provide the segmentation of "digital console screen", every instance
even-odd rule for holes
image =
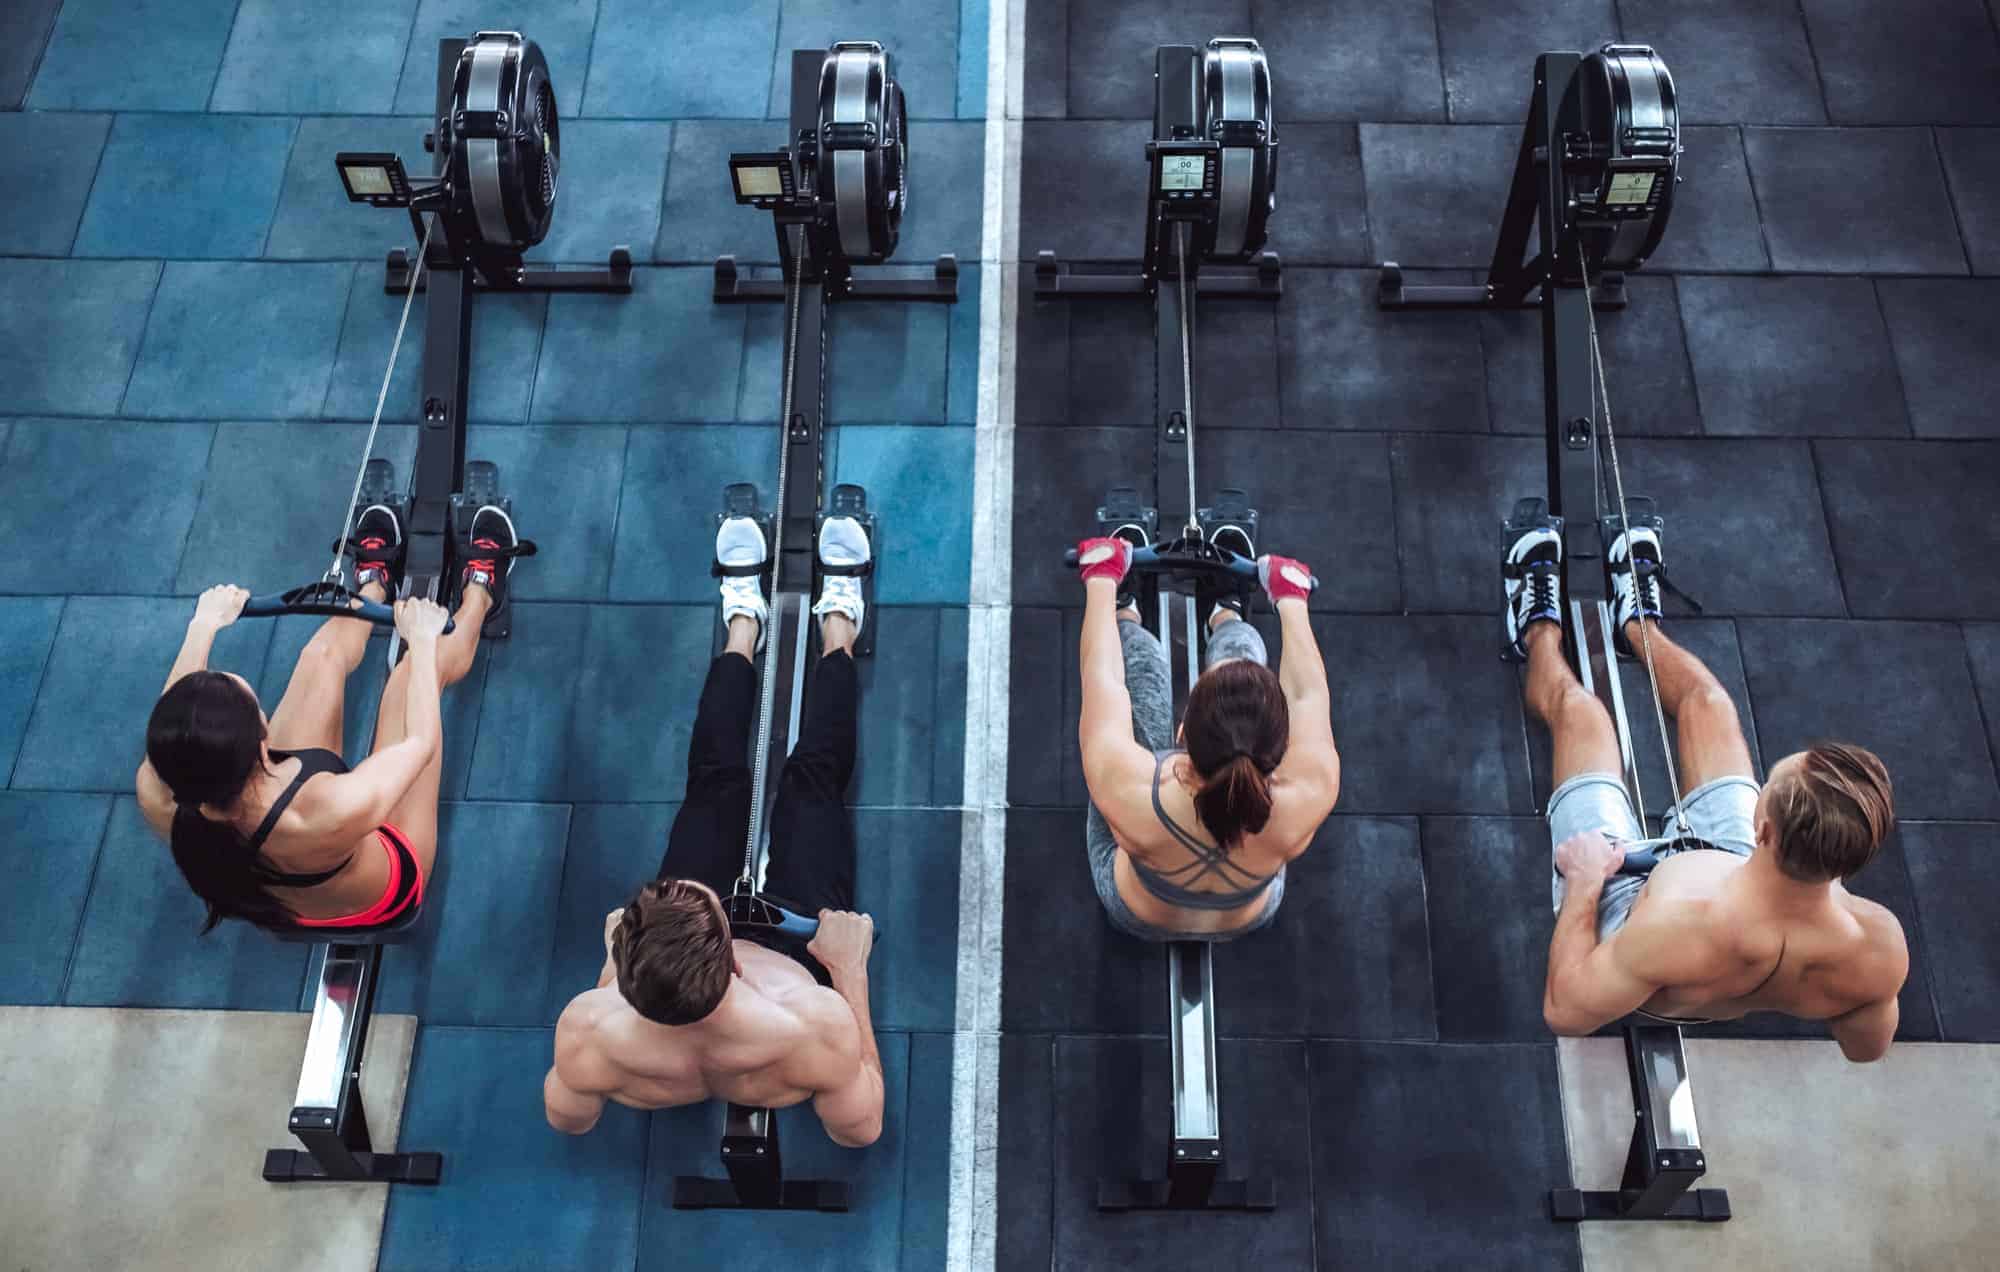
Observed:
[[[375,196],[385,196],[393,194],[393,187],[387,170],[380,167],[350,167],[344,171],[350,189],[356,197]]]
[[[1654,187],[1655,174],[1650,172],[1614,173],[1606,199],[1607,205],[1614,206],[1644,205],[1648,200]]]
[[[780,197],[783,193],[781,170],[776,167],[739,167],[734,170],[739,196],[746,198],[765,197]]]
[[[1161,160],[1160,190],[1165,191],[1198,190],[1202,189],[1206,162],[1205,155],[1164,155]]]

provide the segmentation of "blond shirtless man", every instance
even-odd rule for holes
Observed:
[[[1555,788],[1548,809],[1554,853],[1556,918],[1544,1000],[1545,1021],[1559,1035],[1585,1035],[1632,1012],[1672,1023],[1700,1023],[1769,1010],[1827,1023],[1846,1058],[1857,1063],[1881,1059],[1892,1043],[1909,959],[1900,923],[1885,907],[1849,893],[1843,883],[1874,859],[1894,820],[1891,781],[1878,757],[1856,746],[1826,742],[1778,761],[1760,788],[1732,700],[1710,671],[1662,630],[1659,604],[1660,540],[1657,528],[1638,524],[1609,544],[1605,557],[1621,649],[1649,643],[1663,705],[1676,721],[1684,816],[1696,846],[1666,845],[1648,873],[1622,873],[1628,849],[1646,838],[1620,776],[1621,755],[1614,724],[1601,702],[1580,684],[1565,655],[1561,630],[1560,532],[1541,524],[1525,529],[1510,546],[1506,568],[1509,636],[1528,663],[1526,700],[1553,735]]]
[[[544,1084],[546,1116],[556,1130],[583,1135],[595,1126],[607,1100],[647,1110],[717,1099],[764,1108],[812,1102],[830,1138],[846,1147],[866,1147],[881,1134],[885,1089],[869,1008],[867,963],[873,940],[872,920],[854,912],[855,844],[844,796],[855,762],[858,687],[852,649],[865,614],[858,577],[828,574],[818,604],[822,656],[813,672],[798,737],[779,777],[772,812],[764,897],[790,910],[820,918],[812,941],[759,928],[733,938],[720,900],[740,871],[750,815],[752,778],[748,760],[759,689],[754,661],[769,612],[755,576],[726,576],[721,587],[729,642],[708,673],[691,739],[686,797],[674,823],[659,877],[605,920],[606,960],[595,987],[572,1000],[557,1022],[554,1063]],[[852,566],[867,560],[868,541],[852,519],[832,518],[823,525],[818,552],[827,565]],[[755,521],[736,517],[718,532],[717,560],[726,566],[758,565],[767,551]]]

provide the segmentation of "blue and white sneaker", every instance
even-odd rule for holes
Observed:
[[[718,528],[715,545],[715,561],[725,567],[762,566],[768,560],[768,548],[760,524],[752,517],[732,517],[724,520]],[[724,575],[719,581],[724,627],[736,616],[752,617],[759,624],[755,652],[764,650],[770,607],[762,589],[761,573]]]
[[[1561,575],[1562,557],[1562,520],[1538,510],[1533,516],[1518,517],[1508,523],[1509,541],[1503,561],[1505,657],[1524,662],[1527,658],[1526,633],[1534,623],[1546,621],[1562,625]]]
[[[1605,550],[1606,585],[1612,600],[1615,645],[1619,654],[1628,658],[1638,656],[1625,634],[1627,624],[1637,618],[1657,620],[1661,618],[1661,583],[1664,573],[1661,537],[1663,524],[1658,517],[1634,514],[1628,527],[1622,527],[1616,519],[1607,519],[1605,530],[1614,532]]]
[[[871,546],[861,523],[853,517],[829,517],[822,523],[818,540],[818,560],[823,568],[821,592],[811,612],[818,618],[833,613],[844,615],[860,632],[865,615],[862,578],[859,574],[834,572],[868,564],[871,554]]]

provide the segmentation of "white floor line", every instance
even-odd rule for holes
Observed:
[[[1015,316],[1020,130],[1010,106],[1020,101],[1025,0],[990,0],[980,281],[980,339],[971,539],[964,775],[950,1141],[950,1178],[946,1262],[949,1272],[991,1272],[995,1265],[995,1233],[1001,937],[1009,723]]]

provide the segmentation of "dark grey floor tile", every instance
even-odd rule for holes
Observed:
[[[1484,1041],[1544,1042],[1550,1037],[1541,1017],[1548,945],[1552,931],[1550,835],[1541,818],[1471,818],[1429,817],[1422,821],[1423,873],[1429,917],[1430,959],[1436,991],[1438,1039],[1453,1042]]]
[[[1411,611],[1493,612],[1491,653],[1497,653],[1500,639],[1502,525],[1517,498],[1547,494],[1545,447],[1538,438],[1459,435],[1409,436],[1393,437],[1390,443],[1404,606]]]
[[[1082,809],[1032,810],[1016,808],[1008,818],[1001,1020],[1003,1031],[1118,1033],[1161,1032],[1167,1027],[1166,976],[1162,947],[1149,945],[1111,929],[1092,885],[1085,848],[1085,818]]]
[[[1250,30],[1250,0],[1189,0],[1173,6],[1073,3],[1068,12],[1068,115],[1077,118],[1151,119],[1153,115],[1155,48],[1163,43],[1202,46],[1213,36],[1243,34]]]
[[[1970,660],[1995,761],[2000,765],[2000,625],[1968,624],[1963,627]]]
[[[1958,626],[1936,623],[1797,620],[1742,620],[1737,625],[1765,759],[1772,764],[1818,739],[1848,740],[1877,752],[1892,774],[1898,815],[1912,819],[2000,819],[2000,792]]]
[[[1757,272],[1771,267],[1758,206],[1738,127],[1685,127],[1680,131],[1684,150],[1668,230],[1648,266],[1657,272]]]
[[[1682,314],[1706,432],[1723,435],[1908,436],[1908,421],[1888,335],[1871,281],[1819,277],[1743,278],[1700,277],[1679,279]]]
[[[1193,328],[1192,370],[1195,384],[1196,432],[1200,458],[1209,459],[1215,448],[1201,444],[1204,438],[1226,448],[1237,433],[1218,435],[1213,430],[1275,430],[1281,426],[1280,398],[1279,309],[1295,300],[1216,298],[1198,303]],[[1173,357],[1180,341],[1172,332],[1166,346]],[[1170,409],[1181,409],[1180,400],[1163,403]]]
[[[1272,926],[1216,949],[1218,1028],[1227,1036],[1412,1038],[1426,1040],[1436,1037],[1424,875],[1415,820],[1333,816],[1323,824],[1307,852],[1288,866],[1283,905]]]
[[[1799,129],[1791,128],[1746,128],[1744,138],[1774,268],[1783,272],[1961,274],[1968,268],[1930,130],[1921,128]]]
[[[1028,0],[1025,4],[1024,45],[1022,60],[1023,84],[1020,113],[1027,118],[1059,118],[1068,115],[1069,0]]]
[[[2000,283],[1981,280],[1919,280],[1883,279],[1877,285],[1913,427],[1918,437],[2000,437],[2000,328],[1993,320],[2000,312]]]
[[[1993,825],[1903,822],[1897,831],[1913,884],[1943,1038],[1952,1041],[2000,1042],[2000,933],[1996,933],[1990,902],[2000,884],[2000,864],[1992,853]]]
[[[19,0],[0,11],[0,109],[13,110],[20,108],[43,51],[61,0]]]
[[[1575,1228],[1546,1221],[1546,1191],[1569,1181],[1555,1050],[1552,1046],[1326,1042],[1310,1044],[1311,1142],[1318,1267],[1325,1272],[1346,1268],[1501,1269],[1541,1272],[1582,1267]]]
[[[1482,431],[1487,427],[1486,380],[1477,315],[1461,312],[1391,312],[1377,307],[1375,271],[1289,270],[1285,298],[1278,311],[1278,364],[1284,404],[1284,425],[1289,429]]]
[[[1497,622],[1484,616],[1318,617],[1313,621],[1328,668],[1335,734],[1343,756],[1341,811],[1360,813],[1529,813],[1532,808],[1522,711],[1515,675],[1497,659]],[[1422,748],[1411,746],[1412,729],[1422,729],[1430,741]]]
[[[1020,268],[1021,305],[1017,326],[1016,427],[1070,424],[1098,427],[1152,429],[1156,390],[1156,319],[1151,305],[1133,300],[1033,300],[1033,266]]]
[[[1596,316],[1611,393],[1613,421],[1617,435],[1699,435],[1701,420],[1685,343],[1677,289],[1672,279],[1639,275],[1628,278],[1628,307],[1598,311]],[[1480,332],[1485,355],[1486,389],[1493,432],[1546,435],[1541,310],[1482,314]]]
[[[1082,605],[1082,589],[1073,572],[1062,564],[1063,553],[1080,539],[1095,533],[1095,513],[1108,487],[1133,486],[1144,492],[1153,488],[1154,438],[1150,430],[1133,428],[1073,427],[1025,429],[1016,432],[1013,557],[1013,600],[1016,605]]]
[[[998,1046],[998,1132],[995,1232],[996,1267],[1046,1269],[1052,1265],[1054,1117],[1053,1062],[1055,1039],[1047,1034],[1006,1034],[981,1046]]]
[[[1618,38],[1618,17],[1612,0],[1437,0],[1437,23],[1451,118],[1455,121],[1521,121],[1529,114],[1536,58],[1546,51],[1589,49]]]
[[[1012,614],[1009,708],[1010,718],[1008,801],[1014,806],[1082,808],[1088,798],[1082,775],[1076,722],[1080,713],[1079,651],[1082,611],[1078,609],[1016,608]]]
[[[1976,0],[1929,0],[1885,6],[1865,0],[1802,0],[1801,9],[1805,16],[1831,116],[1836,122],[1864,124],[2000,122],[2000,98],[1992,90],[2000,78],[2000,50],[1990,16]]]
[[[1279,118],[1279,157],[1278,204],[1270,219],[1269,246],[1287,263],[1368,264],[1371,256],[1363,175],[1357,128],[1347,123],[1295,123]]]
[[[1992,566],[2000,543],[2000,520],[1994,516],[1994,492],[2000,488],[2000,442],[1816,442],[1815,447],[1833,539],[1850,610],[1861,617],[1990,619],[2000,617],[2000,571]]]
[[[1313,609],[1379,613],[1400,608],[1401,592],[1395,564],[1395,519],[1386,437],[1379,435],[1329,435],[1306,440],[1292,432],[1242,430],[1197,437],[1200,498],[1207,500],[1220,488],[1243,488],[1260,514],[1260,550],[1301,558],[1315,566],[1323,585],[1312,601]],[[1184,489],[1185,476],[1162,474],[1161,485]],[[1161,497],[1167,506],[1186,503],[1184,492],[1177,498]]]
[[[1520,128],[1511,125],[1469,126],[1363,124],[1359,131],[1368,202],[1368,219],[1376,259],[1421,268],[1486,268],[1491,262],[1520,140]]]
[[[1057,1038],[1053,1065],[1054,1123],[1053,1199],[1055,1272],[1124,1267],[1202,1272],[1219,1267],[1303,1268],[1311,1265],[1314,1237],[1309,1135],[1298,1105],[1308,1077],[1305,1044],[1225,1040],[1218,1048],[1218,1079],[1226,1177],[1265,1176],[1276,1185],[1277,1209],[1270,1214],[1177,1212],[1098,1213],[1095,1204],[1099,1178],[1163,1177],[1171,1129],[1170,1053],[1164,1039]],[[1164,1028],[1166,1002],[1153,1003]]]
[[[1618,0],[1626,41],[1653,45],[1673,73],[1682,122],[1800,124],[1824,123],[1826,116],[1810,47],[1796,0]]]
[[[1952,200],[1974,272],[1987,275],[2000,274],[2000,128],[1982,129],[1937,129],[1935,134],[1944,163]]]
[[[1252,0],[1251,32],[1265,47],[1272,64],[1274,107],[1280,120],[1445,121],[1446,113],[1434,7],[1428,0]]]
[[[1038,251],[1049,250],[1066,260],[1138,260],[1143,256],[1148,169],[1144,146],[1151,132],[1150,121],[1030,121],[1023,124],[1019,248],[1023,259],[1033,260]]]

